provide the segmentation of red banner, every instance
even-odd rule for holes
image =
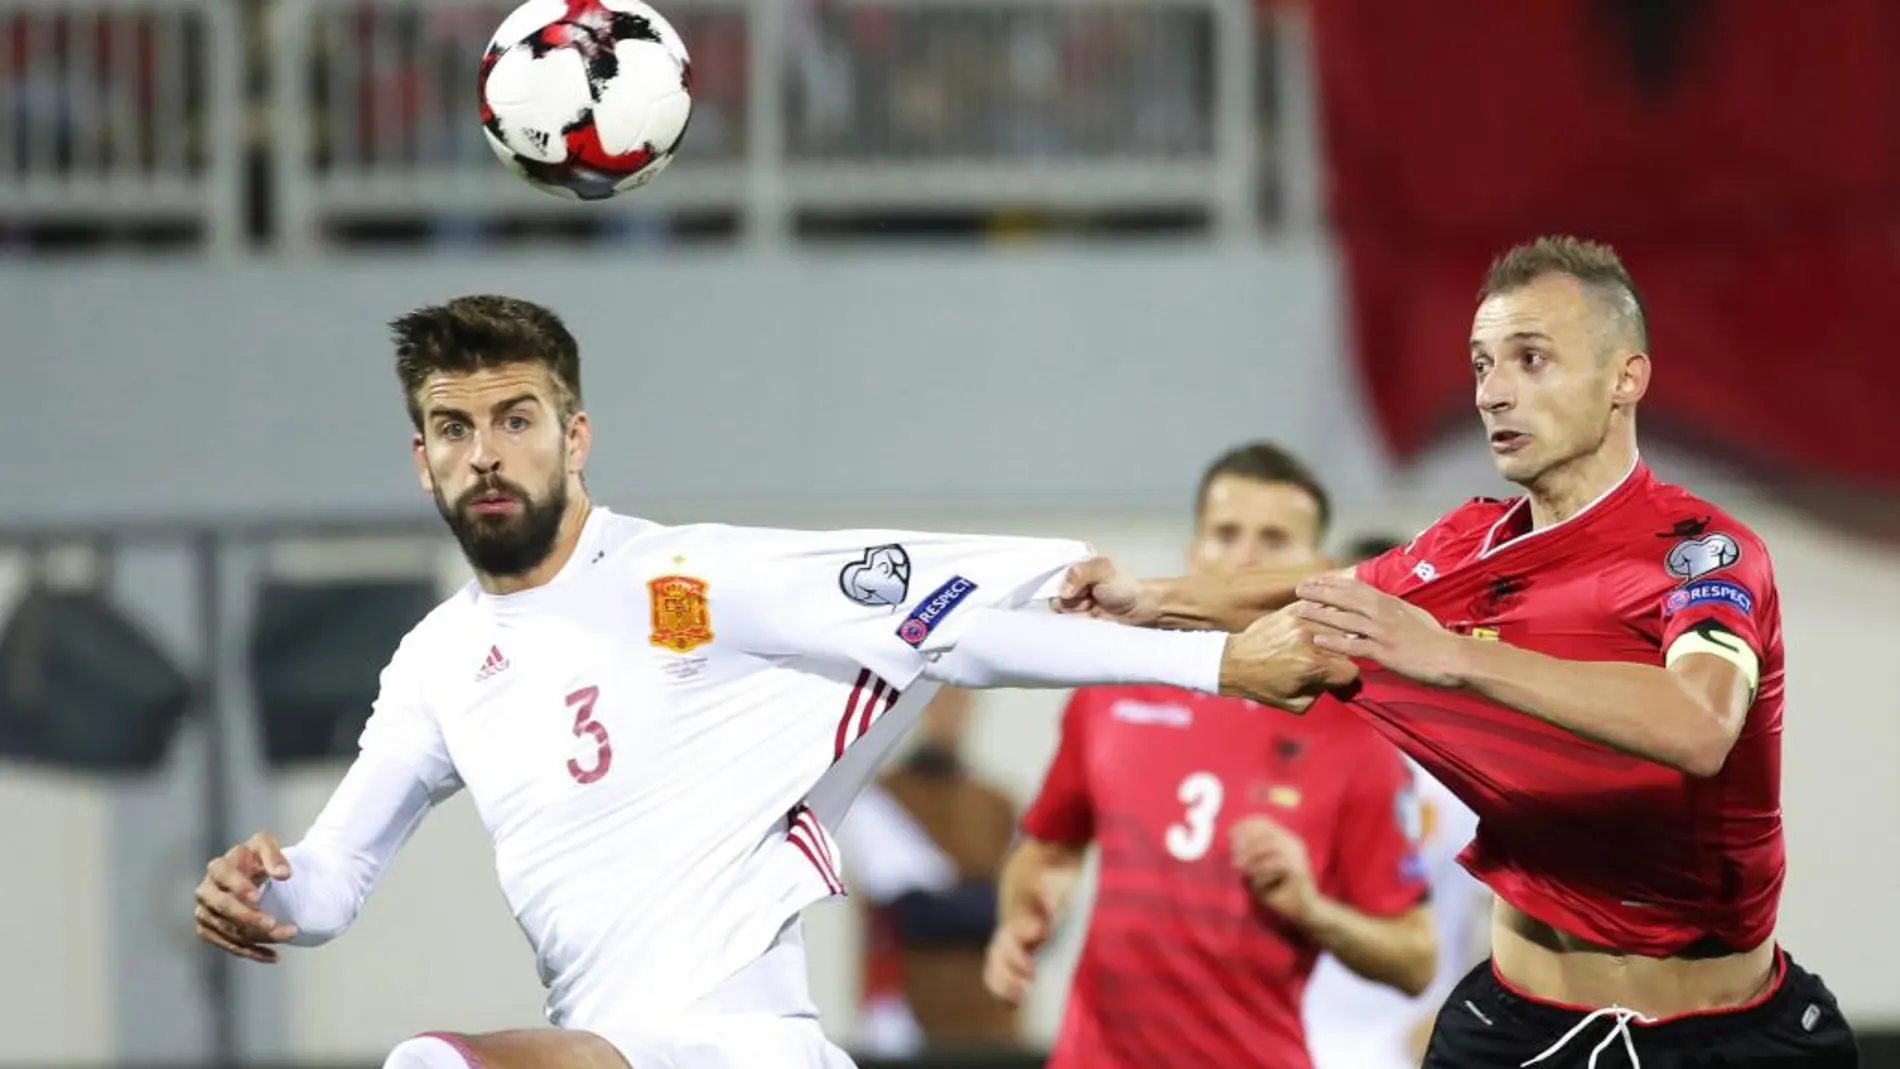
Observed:
[[[1452,420],[1469,417],[1472,396],[1464,342],[1485,265],[1502,248],[1540,233],[1568,232],[1616,244],[1649,302],[1656,373],[1644,424],[1662,425],[1761,464],[1900,486],[1900,361],[1886,353],[1900,327],[1900,62],[1900,2],[1853,0],[1791,6],[1781,0],[1461,0],[1447,4],[1318,0],[1312,5],[1332,186],[1332,215],[1345,253],[1359,362],[1390,445],[1404,457]]]

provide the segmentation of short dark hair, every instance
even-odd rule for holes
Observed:
[[[1521,288],[1550,275],[1567,275],[1581,284],[1613,318],[1641,350],[1648,347],[1646,304],[1624,264],[1611,246],[1561,234],[1539,237],[1509,249],[1492,262],[1479,293],[1479,302]]]
[[[1312,497],[1317,507],[1319,534],[1324,535],[1331,518],[1331,505],[1329,496],[1311,469],[1287,450],[1267,441],[1255,441],[1232,448],[1215,459],[1203,472],[1197,489],[1195,511],[1197,518],[1205,512],[1207,495],[1214,481],[1223,476],[1232,476],[1260,482],[1289,484],[1302,490]]]
[[[1378,557],[1406,544],[1404,539],[1382,534],[1369,534],[1356,537],[1345,545],[1343,553],[1344,560],[1354,564]]]
[[[556,399],[564,421],[581,405],[581,382],[578,344],[558,315],[544,306],[523,299],[494,295],[474,295],[455,298],[442,305],[425,306],[400,316],[390,323],[398,373],[409,414],[418,431],[422,426],[420,391],[431,373],[463,374],[512,364],[536,364],[546,368],[562,395]]]

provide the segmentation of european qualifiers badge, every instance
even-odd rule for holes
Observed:
[[[651,607],[651,644],[678,653],[686,653],[710,643],[714,638],[710,617],[706,583],[700,579],[678,575],[656,577],[648,582]]]
[[[859,559],[845,565],[838,575],[839,588],[846,598],[859,605],[896,609],[907,599],[912,567],[911,560],[903,547],[897,543],[866,548]]]

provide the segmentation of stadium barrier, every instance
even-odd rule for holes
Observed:
[[[1256,39],[1251,0],[677,0],[662,7],[693,49],[696,103],[687,148],[668,175],[625,203],[638,210],[735,212],[752,241],[785,240],[796,213],[862,209],[925,210],[1044,207],[1068,210],[1197,208],[1246,228],[1257,202]],[[275,127],[286,235],[297,249],[317,248],[325,221],[339,216],[431,212],[572,213],[575,207],[525,188],[495,162],[475,119],[474,61],[509,4],[492,0],[398,0],[363,4],[288,0],[279,9],[271,56],[284,117]]]
[[[686,150],[666,177],[610,209],[651,213],[731,213],[752,242],[784,241],[799,213],[1035,209],[1066,211],[1203,211],[1231,230],[1250,230],[1259,207],[1262,133],[1259,101],[1302,97],[1303,89],[1264,84],[1251,0],[676,0],[662,7],[692,48],[695,109]],[[495,163],[475,117],[474,62],[508,4],[491,0],[380,0],[366,4],[289,0],[278,7],[270,52],[282,120],[273,124],[285,234],[295,249],[316,249],[328,223],[351,215],[573,215],[579,207],[529,190]]]
[[[199,227],[212,250],[232,252],[241,242],[243,167],[249,133],[242,80],[246,50],[236,7],[202,0],[5,0],[0,3],[0,220],[30,216],[39,222],[72,220],[87,223],[119,221]]]
[[[1246,228],[1257,202],[1256,39],[1251,0],[676,0],[661,7],[694,51],[695,109],[686,149],[669,174],[624,203],[637,211],[733,212],[755,242],[783,241],[796,213],[881,208],[900,211],[1043,207],[1069,210],[1197,208]],[[287,238],[300,250],[318,247],[325,221],[347,216],[435,213],[571,214],[576,206],[528,189],[498,166],[476,121],[472,71],[492,29],[511,5],[502,0],[385,0],[373,3],[289,0],[279,5],[271,53],[282,118],[273,128]]]
[[[324,249],[338,224],[383,220],[531,219],[723,216],[751,243],[780,244],[800,234],[799,220],[851,213],[1054,213],[1085,217],[1174,212],[1206,219],[1209,233],[1252,240],[1263,226],[1298,229],[1318,221],[1311,73],[1303,19],[1287,8],[1260,15],[1253,0],[671,0],[661,6],[693,48],[696,108],[686,150],[665,179],[613,205],[578,205],[539,193],[511,177],[491,155],[478,123],[473,71],[509,0],[289,0],[254,8],[234,0],[0,0],[0,221],[195,225],[215,251],[237,251],[254,217],[292,251]]]

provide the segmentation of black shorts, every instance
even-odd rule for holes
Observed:
[[[1538,1069],[1764,1069],[1771,1067],[1858,1069],[1860,1059],[1854,1035],[1825,984],[1781,952],[1782,977],[1774,990],[1754,1003],[1727,1011],[1696,1014],[1650,1023],[1630,1020],[1625,1035],[1612,1011],[1601,1011],[1585,1025],[1589,1012],[1532,999],[1505,987],[1487,960],[1465,976],[1449,994],[1435,1024],[1423,1069],[1517,1069],[1528,1062]]]

